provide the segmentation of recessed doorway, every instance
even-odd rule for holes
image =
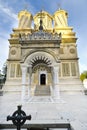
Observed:
[[[46,74],[40,74],[40,85],[46,85]]]

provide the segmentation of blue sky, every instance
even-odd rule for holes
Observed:
[[[9,44],[8,40],[10,37],[11,32],[12,34],[12,28],[16,28],[18,26],[17,15],[19,12],[25,8],[25,5],[27,5],[28,11],[32,13],[33,15],[40,11],[43,8],[48,12],[52,14],[58,9],[58,4],[60,4],[62,9],[66,10],[67,11],[69,16],[68,18],[68,22],[69,26],[73,27],[74,28],[74,32],[76,32],[76,37],[78,38],[77,42],[78,56],[80,58],[79,61],[80,72],[82,72],[85,70],[87,70],[87,44],[86,40],[87,34],[87,0],[20,0],[22,1],[16,0],[0,0],[0,69],[2,69],[2,67],[8,57]]]

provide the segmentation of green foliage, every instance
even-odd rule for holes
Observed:
[[[81,81],[82,81],[87,78],[87,71],[83,71],[85,72],[81,73],[80,77]]]
[[[3,75],[6,75],[7,73],[7,64],[5,62],[2,69],[3,69]]]
[[[2,77],[3,76],[1,72],[1,69],[0,71],[0,77]]]
[[[0,84],[4,84],[6,80],[7,72],[7,65],[6,62],[3,66],[2,71],[0,69]]]
[[[3,66],[3,73],[4,77],[3,82],[5,83],[7,75],[7,66],[6,62]]]

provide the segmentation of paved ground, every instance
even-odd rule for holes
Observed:
[[[66,122],[70,122],[70,123],[74,129],[75,130],[87,130],[87,96],[82,93],[77,93],[71,94],[65,93],[61,93],[61,99],[57,102],[53,102],[53,100],[52,99],[47,97],[45,99],[42,97],[37,98],[37,100],[34,98],[29,102],[28,98],[25,103],[22,103],[21,101],[21,97],[20,93],[4,93],[4,95],[2,96],[0,96],[0,123],[9,123],[6,120],[7,115],[12,115],[12,113],[16,110],[18,105],[22,104],[22,108],[26,113],[27,115],[31,114],[32,116],[32,120],[28,122],[31,123],[46,123],[53,122],[51,123]]]

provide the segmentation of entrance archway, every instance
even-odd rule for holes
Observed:
[[[40,77],[40,85],[46,85],[46,74],[41,74]]]

